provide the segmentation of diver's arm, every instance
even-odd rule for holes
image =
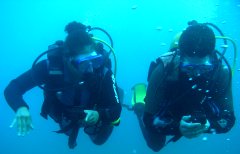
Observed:
[[[163,100],[162,91],[162,80],[164,72],[164,65],[162,61],[160,61],[160,62],[153,71],[150,76],[148,85],[147,90],[146,96],[144,100],[145,102],[145,108],[143,117],[143,121],[146,128],[147,129],[152,131],[156,131],[156,129],[154,125],[153,127],[153,122],[156,115],[162,109],[161,104]],[[159,96],[160,95],[162,96]]]
[[[159,63],[155,70],[153,71],[148,84],[147,93],[145,99],[145,110],[143,118],[143,122],[144,122],[146,128],[151,131],[156,131],[163,134],[168,135],[182,136],[181,135],[179,129],[180,119],[178,120],[174,119],[170,119],[170,118],[165,116],[165,115],[167,108],[164,96],[163,97],[164,91],[164,81],[165,83],[164,65],[163,63]]]
[[[40,84],[44,82],[44,78],[46,77],[47,73],[46,61],[40,61],[36,66],[36,70],[35,68],[34,76],[36,77],[33,81],[33,74],[32,69],[29,70],[24,73],[15,79],[10,82],[4,91],[5,98],[10,107],[16,112],[18,108],[22,107],[26,107],[29,108],[27,104],[24,100],[23,97],[24,93],[31,89],[37,85]]]
[[[234,126],[235,122],[235,118],[233,105],[232,86],[232,82],[230,82],[230,84],[226,90],[220,91],[218,91],[222,94],[217,98],[215,103],[219,109],[220,112],[218,117],[217,118],[213,118],[215,117],[209,119],[211,126],[210,124],[210,129],[209,131],[211,134],[213,129],[217,133],[225,133],[229,131]],[[225,68],[224,70],[223,68],[223,73],[221,77],[220,75],[220,81],[222,82],[218,82],[224,84],[228,82],[227,80],[228,73]],[[223,87],[224,85],[220,86]],[[225,81],[222,80],[225,79]]]
[[[160,92],[160,84],[161,80],[159,80],[163,75],[164,64],[162,63],[160,63],[153,71],[149,79],[146,96],[144,100],[145,102],[145,107],[143,117],[143,122],[146,129],[150,131],[158,131],[155,129],[157,128],[153,126],[153,122],[156,114],[158,113],[160,101],[157,97],[158,92],[157,94],[158,89]]]
[[[160,109],[162,98],[162,83],[165,82],[161,80],[163,80],[164,70],[164,65],[162,61],[161,61],[153,71],[149,79],[149,81],[147,89],[146,96],[144,100],[145,100],[145,112],[152,115],[156,114]]]
[[[213,131],[217,133],[225,133],[229,131],[234,126],[235,122],[235,117],[233,109],[233,104],[232,93],[231,88],[229,88],[225,96],[226,97],[222,97],[216,101],[216,103],[218,106],[220,110],[220,114],[219,117],[214,118],[214,117],[209,119],[211,125],[210,126],[209,134],[210,133],[214,132]]]
[[[120,117],[121,112],[122,108],[120,103],[119,100],[116,87],[115,78],[111,71],[108,71],[105,76],[104,79],[102,86],[101,92],[102,96],[99,96],[103,98],[101,104],[98,108],[97,110],[99,113],[99,120],[100,120],[107,123],[109,122],[110,123],[115,121],[119,119]]]

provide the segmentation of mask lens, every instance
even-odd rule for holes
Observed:
[[[182,63],[180,66],[181,71],[186,73],[189,74],[201,74],[199,75],[210,72],[214,69],[214,66],[211,64],[190,64]]]
[[[199,75],[211,72],[214,68],[214,65],[212,64],[209,56],[203,57],[202,58],[196,57],[183,56],[180,65],[180,69],[181,71],[186,73],[191,76],[199,76]]]
[[[80,55],[74,58],[73,59],[71,63],[77,68],[78,68],[83,65],[85,66],[89,66],[91,64],[91,67],[92,65],[93,69],[96,69],[100,67],[100,65],[101,67],[103,63],[103,59],[102,55],[98,54],[95,52],[93,52],[93,53],[85,55]],[[88,63],[89,65],[87,65]]]

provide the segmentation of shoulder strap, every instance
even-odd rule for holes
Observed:
[[[47,55],[48,61],[48,67],[49,75],[62,75],[63,73],[63,41],[57,41],[53,44],[48,46],[48,51]]]
[[[177,54],[176,52],[168,52],[164,54],[159,57],[154,61],[152,61],[149,67],[147,81],[149,81],[151,75],[154,69],[160,64],[162,64],[167,72],[171,71],[170,70],[170,68],[173,64],[175,58]]]

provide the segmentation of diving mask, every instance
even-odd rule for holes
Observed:
[[[192,57],[190,58],[185,58],[181,61],[180,66],[180,70],[185,73],[189,75],[190,76],[199,76],[203,74],[208,73],[212,71],[213,71],[214,67],[214,65],[210,62],[210,58],[209,57],[201,58]]]
[[[71,60],[71,64],[76,68],[79,69],[88,69],[85,67],[90,67],[91,65],[91,68],[96,69],[102,66],[104,62],[103,56],[101,54],[97,54],[94,50],[94,52],[83,54],[77,56],[72,58]]]

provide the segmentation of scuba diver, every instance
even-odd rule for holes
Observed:
[[[68,145],[72,150],[77,144],[76,140],[80,128],[83,128],[84,132],[89,136],[93,143],[100,145],[104,143],[112,133],[114,126],[119,125],[121,112],[122,108],[119,99],[118,90],[115,79],[115,75],[111,69],[111,61],[109,57],[109,53],[105,50],[103,44],[98,42],[101,39],[94,38],[90,31],[98,29],[101,30],[100,28],[94,28],[88,27],[78,22],[74,21],[65,26],[65,31],[67,34],[65,41],[58,41],[54,44],[49,46],[48,50],[40,55],[34,62],[32,68],[27,71],[9,83],[4,92],[6,100],[10,107],[15,111],[16,115],[11,126],[12,127],[16,126],[18,135],[23,137],[33,129],[31,114],[29,113],[30,108],[23,98],[23,95],[28,91],[37,86],[44,90],[44,101],[42,105],[41,114],[45,119],[51,118],[60,125],[60,130],[56,131],[58,133],[65,133],[68,137]],[[38,60],[47,54],[47,58],[40,61]],[[113,47],[101,41],[105,44],[112,50]]]
[[[230,65],[227,61],[224,56],[226,48],[221,53],[215,49],[216,39],[215,35],[209,23],[199,23],[192,21],[186,29],[178,36],[179,40],[174,42],[172,47],[169,52],[159,57],[156,61],[151,63],[148,74],[148,85],[143,83],[137,84],[133,87],[133,106],[132,108],[136,114],[145,140],[150,148],[155,152],[159,151],[168,143],[172,141],[175,142],[183,136],[187,138],[194,138],[204,133],[212,133],[216,134],[229,132],[235,123],[235,118],[233,106],[232,89],[232,73]],[[166,141],[166,136],[173,136],[170,140]],[[228,37],[221,36],[225,43]],[[224,66],[223,62],[227,63]]]

